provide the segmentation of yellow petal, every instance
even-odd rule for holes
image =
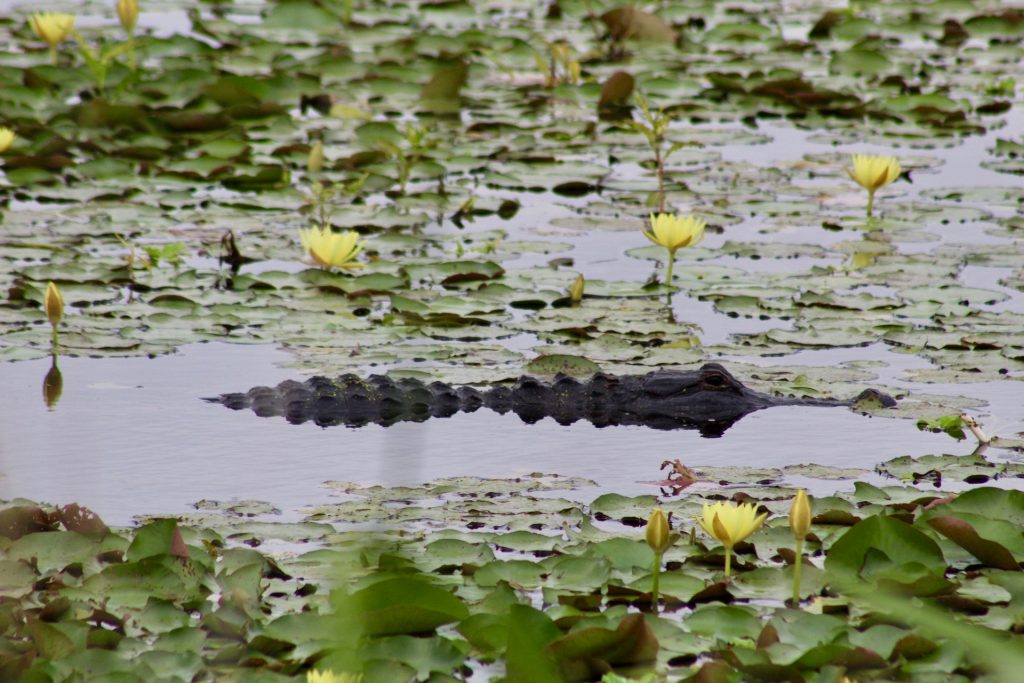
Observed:
[[[724,547],[731,550],[736,542],[731,538],[729,530],[726,525],[722,520],[720,514],[715,513],[712,520],[712,526],[715,538],[721,542]]]

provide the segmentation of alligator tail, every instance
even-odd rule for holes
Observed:
[[[472,412],[484,405],[485,394],[470,387],[455,387],[439,382],[425,383],[411,378],[395,379],[382,375],[372,375],[364,379],[352,373],[332,379],[316,376],[302,382],[287,380],[275,387],[256,387],[244,393],[226,394],[206,400],[220,403],[235,410],[251,409],[261,417],[280,416],[295,424],[311,421],[320,426],[346,425],[355,427],[373,423],[385,426],[404,421],[423,421],[433,417],[449,417],[458,412]]]

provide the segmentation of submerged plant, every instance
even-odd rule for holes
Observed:
[[[753,504],[736,504],[720,501],[710,505],[706,503],[703,506],[702,515],[697,518],[698,523],[708,534],[719,541],[725,549],[725,577],[729,578],[731,571],[731,557],[734,546],[748,537],[761,526],[767,517],[767,513],[757,514],[757,507]]]
[[[49,45],[51,61],[53,65],[57,65],[57,46],[73,34],[74,28],[75,16],[71,14],[55,12],[40,12],[30,15],[29,21],[36,35]]]
[[[127,53],[133,56],[134,44],[132,40],[114,45],[106,50],[101,42],[98,50],[94,50],[77,31],[71,30],[72,35],[78,43],[80,52],[93,77],[98,93],[102,94],[104,92],[109,68],[112,63],[122,55]]]
[[[302,244],[311,258],[321,267],[327,270],[334,268],[349,269],[360,268],[364,265],[354,260],[365,243],[356,231],[351,230],[341,233],[335,233],[328,228],[314,227],[300,230],[300,237]]]
[[[845,169],[850,178],[863,187],[868,193],[868,200],[866,212],[867,217],[871,218],[875,191],[893,182],[901,174],[901,167],[899,161],[894,157],[890,156],[857,154],[852,157],[852,168]]]
[[[691,215],[685,216],[660,213],[650,215],[651,230],[645,230],[643,234],[653,243],[663,247],[667,250],[669,256],[666,277],[666,285],[671,285],[674,263],[675,253],[678,249],[695,245],[703,239],[706,222]]]
[[[327,180],[317,180],[310,185],[310,194],[306,201],[312,206],[316,214],[315,224],[322,229],[330,229],[330,216],[332,212],[332,203],[336,196],[342,194],[351,197],[358,195],[369,176],[367,172],[358,177],[346,183],[332,183]],[[314,173],[313,167],[317,162],[312,148],[307,162],[307,169]]]
[[[183,258],[187,252],[187,246],[181,242],[168,243],[159,246],[145,245],[141,246],[142,255],[138,254],[136,244],[127,237],[115,232],[114,236],[128,252],[124,257],[125,265],[130,278],[134,283],[134,272],[139,265],[149,271],[160,265],[161,261],[177,266],[181,265]]]
[[[47,286],[44,301],[44,306],[47,317],[52,327],[52,352],[56,357],[59,341],[59,335],[58,326],[63,316],[64,306],[64,299],[59,289],[55,283],[50,281]]]
[[[654,155],[658,187],[658,213],[665,213],[665,193],[664,170],[665,164],[671,154],[686,145],[682,143],[675,143],[667,150],[663,149],[671,118],[664,110],[659,110],[656,114],[651,111],[645,98],[639,92],[634,95],[644,117],[644,121],[631,121],[632,126],[644,135]]]
[[[810,501],[804,489],[799,489],[792,503],[789,518],[790,526],[795,539],[795,551],[793,589],[793,602],[796,606],[800,600],[800,590],[801,570],[803,558],[803,545],[811,524],[811,506]]]
[[[410,125],[403,130],[402,134],[407,144],[407,149],[398,146],[396,153],[399,159],[399,178],[400,190],[404,194],[412,169],[426,151],[436,146],[438,141],[428,138],[430,128]]]
[[[12,130],[6,127],[0,127],[0,154],[6,151],[13,143],[17,136]]]
[[[563,41],[544,41],[548,50],[548,57],[539,51],[535,51],[535,57],[538,67],[545,79],[545,87],[551,88],[563,83],[577,86],[581,80],[581,70],[580,63],[575,59],[571,45]]]
[[[665,513],[659,508],[655,508],[650,515],[647,525],[645,536],[646,542],[654,553],[654,562],[652,568],[651,608],[657,610],[659,591],[659,581],[662,556],[678,537],[678,535],[670,533],[671,529]]]

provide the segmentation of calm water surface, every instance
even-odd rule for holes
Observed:
[[[585,422],[564,428],[549,420],[527,426],[513,415],[499,416],[486,411],[416,424],[321,429],[311,424],[296,426],[205,403],[199,398],[294,378],[296,373],[280,366],[291,359],[285,352],[262,346],[195,344],[169,356],[152,359],[61,358],[65,392],[55,410],[47,410],[41,393],[49,360],[0,364],[0,500],[21,497],[55,503],[79,502],[96,510],[110,523],[127,524],[136,513],[183,513],[198,499],[259,499],[281,508],[281,519],[298,519],[304,506],[330,500],[324,480],[348,480],[362,483],[415,484],[450,475],[507,476],[538,471],[591,478],[603,489],[628,494],[655,492],[661,461],[677,457],[688,465],[782,466],[807,462],[868,469],[894,456],[944,452],[969,453],[972,445],[917,431],[911,421],[862,417],[842,408],[777,408],[747,416],[719,439],[702,439],[696,431],[661,432],[639,427],[595,428]],[[889,187],[880,202],[907,201],[926,188],[1019,184],[1019,179],[980,168],[997,137],[1015,138],[1024,133],[1024,116],[1014,108],[1002,129],[941,148],[914,150],[814,143],[811,133],[778,123],[760,127],[774,139],[768,144],[717,147],[725,161],[747,161],[767,166],[808,154],[876,152],[942,157],[944,165],[915,173],[913,186],[901,181]],[[467,230],[507,229],[510,239],[546,238],[573,243],[574,267],[590,278],[646,280],[652,263],[623,256],[625,250],[646,244],[635,231],[581,233],[550,229],[551,219],[573,215],[595,197],[576,199],[530,194],[513,222],[484,218]],[[876,345],[872,347],[801,352],[784,358],[740,359],[752,363],[828,365],[851,361],[880,361],[879,382],[931,393],[972,395],[990,402],[979,414],[1002,435],[1024,429],[1024,390],[1019,382],[916,386],[903,381],[902,371],[926,366],[926,361]],[[733,320],[716,313],[711,304],[679,295],[674,298],[676,317],[700,325],[705,345],[723,341],[732,335],[785,327],[785,321]],[[703,246],[713,250],[727,240],[827,243],[853,238],[806,225],[765,236],[758,220],[750,220],[708,237]],[[1003,292],[1011,297],[991,310],[1024,310],[1024,294],[997,284],[1009,270],[967,267],[960,282]],[[161,32],[188,31],[184,13],[143,12],[139,23]],[[957,224],[921,226],[942,241],[957,243],[988,239]],[[764,270],[807,268],[805,260],[753,261],[722,257],[716,263]],[[544,262],[554,255],[528,255],[502,264],[510,268]],[[821,492],[849,483],[799,481]],[[34,3],[0,1],[0,10],[28,10]],[[902,251],[934,248],[929,244],[900,244]],[[273,261],[249,267],[255,270],[285,266]],[[533,345],[530,339],[517,341],[525,352]],[[578,492],[586,500],[600,491]],[[616,167],[617,178],[629,173]]]
[[[776,408],[748,415],[719,439],[703,439],[693,430],[663,432],[640,427],[595,428],[585,422],[563,428],[550,419],[528,426],[513,415],[500,416],[485,410],[444,419],[382,427],[371,425],[357,429],[288,424],[283,418],[259,418],[249,411],[231,411],[199,398],[294,377],[295,372],[274,366],[289,359],[286,353],[261,346],[195,344],[174,355],[150,359],[61,359],[65,392],[54,410],[47,410],[41,393],[49,361],[0,364],[0,500],[21,497],[55,503],[78,502],[94,509],[110,523],[127,524],[136,513],[185,513],[199,499],[268,501],[283,511],[280,519],[298,519],[304,506],[331,500],[331,492],[320,485],[328,479],[366,483],[415,484],[450,475],[507,476],[539,471],[592,478],[603,488],[625,494],[656,493],[660,462],[675,457],[690,465],[782,466],[805,462],[870,469],[877,463],[896,455],[970,451],[970,445],[953,443],[948,437],[918,432],[911,421],[862,417],[844,408]],[[966,388],[996,399],[992,409],[1019,420],[1021,407],[996,384]],[[804,354],[807,362],[840,362],[841,351]],[[583,499],[595,497],[600,490],[578,492]]]

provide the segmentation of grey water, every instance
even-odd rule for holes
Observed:
[[[911,421],[860,416],[844,408],[779,407],[748,415],[718,439],[703,439],[695,430],[659,431],[641,427],[596,428],[586,422],[562,427],[549,418],[530,426],[511,414],[501,416],[485,410],[417,423],[356,428],[291,425],[281,418],[259,418],[249,411],[233,411],[200,398],[279,382],[296,374],[280,367],[290,356],[270,347],[214,343],[188,345],[175,354],[156,358],[103,359],[65,358],[60,361],[65,386],[58,404],[48,410],[41,391],[49,360],[0,364],[0,499],[24,498],[57,504],[75,502],[93,509],[110,524],[128,525],[136,514],[185,514],[197,500],[262,500],[281,510],[280,520],[298,520],[307,507],[332,501],[332,491],[321,484],[327,480],[413,485],[448,476],[508,477],[537,471],[596,480],[598,488],[578,492],[585,500],[610,490],[627,495],[658,492],[659,467],[663,460],[678,458],[690,467],[730,465],[761,468],[803,463],[868,469],[890,457],[940,452],[969,453],[972,445],[955,443],[946,436],[919,432]],[[800,482],[823,491],[852,486],[851,482]],[[1005,414],[1018,407],[1008,395],[996,407]],[[992,387],[975,386],[976,391],[992,396]]]

